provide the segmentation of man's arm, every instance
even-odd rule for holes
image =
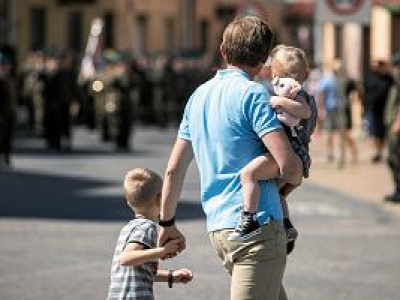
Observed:
[[[302,178],[302,163],[298,155],[294,152],[284,131],[274,131],[270,133],[266,134],[262,137],[262,141],[276,161],[279,167],[281,178],[288,183],[294,186],[298,186],[301,182]]]
[[[175,217],[175,213],[178,201],[180,197],[182,188],[187,170],[194,156],[191,144],[189,141],[178,138],[176,141],[170,156],[164,178],[164,182],[162,192],[160,216],[160,220],[163,221],[171,220]],[[182,242],[181,247],[179,252],[185,248],[185,238],[180,232],[174,224],[162,227],[159,236],[159,244],[162,245],[170,239],[180,239]]]

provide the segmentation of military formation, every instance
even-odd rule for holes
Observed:
[[[112,50],[105,50],[94,60],[95,70],[92,76],[80,77],[81,59],[72,53],[50,50],[32,51],[17,69],[10,56],[2,52],[0,58],[1,114],[0,152],[4,157],[3,164],[9,165],[14,126],[21,122],[35,137],[43,139],[45,147],[52,152],[69,152],[73,150],[73,130],[75,126],[83,126],[97,132],[101,141],[113,144],[118,151],[129,151],[132,147],[133,130],[136,124],[164,127],[178,124],[187,100],[194,88],[211,76],[212,72],[209,64],[202,60],[161,55],[150,57],[133,58],[130,53]]]

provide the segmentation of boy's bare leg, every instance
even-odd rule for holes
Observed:
[[[259,156],[254,159],[247,165],[242,169],[241,174],[241,183],[243,188],[244,202],[244,211],[255,213],[258,207],[260,193],[259,180],[269,180],[275,178],[279,176],[279,168],[276,162],[271,155],[267,154],[265,155]]]

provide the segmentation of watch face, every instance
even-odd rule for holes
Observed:
[[[348,15],[356,13],[357,11],[361,9],[364,4],[365,0],[325,0],[327,4],[331,10],[338,14],[344,15]]]

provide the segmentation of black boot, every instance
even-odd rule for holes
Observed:
[[[286,250],[286,251],[288,255],[293,251],[295,246],[295,242],[298,236],[298,232],[294,227],[292,223],[289,218],[285,218],[283,221],[287,239]]]

